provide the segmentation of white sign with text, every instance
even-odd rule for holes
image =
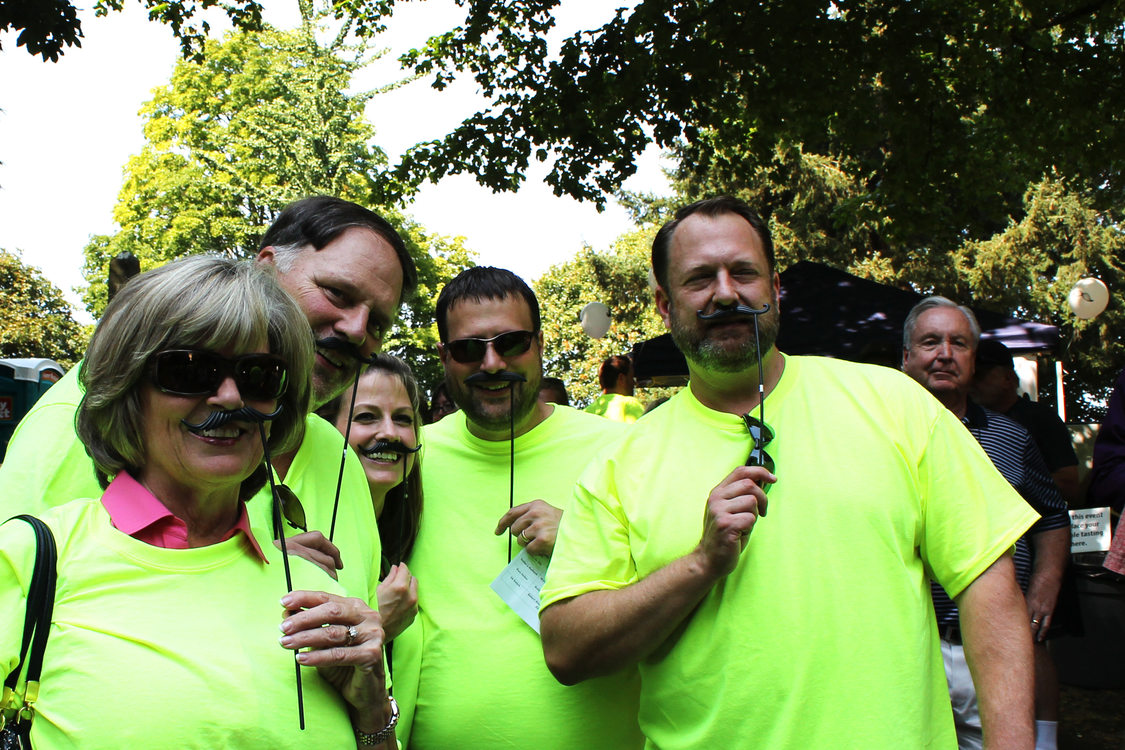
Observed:
[[[539,633],[539,594],[544,582],[550,557],[527,554],[526,549],[522,549],[518,555],[500,574],[491,584],[492,590],[537,633]]]
[[[1088,552],[1107,551],[1110,547],[1111,536],[1110,519],[1110,510],[1107,506],[1101,508],[1077,509],[1069,511],[1071,519],[1071,554]]]

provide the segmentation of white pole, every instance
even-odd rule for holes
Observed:
[[[1056,361],[1056,387],[1057,409],[1060,418],[1065,424],[1066,420],[1066,415],[1065,394],[1063,380],[1063,366],[1061,361]]]

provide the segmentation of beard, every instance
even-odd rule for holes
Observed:
[[[537,367],[527,374],[527,382],[508,382],[510,390],[508,396],[497,403],[487,403],[477,396],[473,386],[468,385],[446,373],[445,383],[452,400],[466,415],[466,419],[490,432],[506,431],[514,424],[516,428],[528,417],[538,404],[538,393],[542,377],[541,368]]]
[[[707,323],[699,320],[693,310],[682,312],[678,305],[670,307],[670,332],[674,342],[686,358],[704,370],[728,373],[741,372],[757,366],[759,355],[755,347],[754,321],[748,319],[737,328],[728,325],[721,331],[713,331]],[[779,332],[780,311],[775,297],[771,298],[769,311],[757,316],[758,340],[762,357],[774,346]]]

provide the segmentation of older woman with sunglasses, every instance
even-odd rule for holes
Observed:
[[[378,589],[378,602],[388,642],[410,625],[417,612],[417,580],[413,578],[404,562],[413,546],[417,534],[422,508],[421,472],[418,457],[421,420],[421,391],[409,365],[391,354],[378,354],[360,376],[353,403],[349,391],[317,412],[336,426],[359,456],[366,474],[383,550],[382,579]]]
[[[274,748],[371,746],[393,748],[397,710],[384,685],[381,618],[361,600],[344,596],[339,585],[311,562],[284,556],[271,542],[254,538],[244,502],[267,482],[266,458],[300,441],[309,399],[312,345],[304,315],[271,277],[244,261],[195,256],[134,278],[111,302],[92,340],[81,372],[85,393],[75,424],[106,490],[100,499],[75,500],[42,514],[58,543],[58,572],[53,614],[30,739],[36,748],[201,747]],[[35,559],[35,541],[28,526],[16,520],[0,526],[0,657],[9,672],[18,659],[27,593]]]

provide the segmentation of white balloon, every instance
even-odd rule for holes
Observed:
[[[599,339],[606,335],[610,327],[611,321],[609,308],[602,302],[591,302],[584,306],[579,314],[580,322],[585,333],[595,339]]]
[[[1109,294],[1106,285],[1101,281],[1095,278],[1084,278],[1077,282],[1068,295],[1068,303],[1075,315],[1080,319],[1092,319],[1103,311],[1108,304]]]

